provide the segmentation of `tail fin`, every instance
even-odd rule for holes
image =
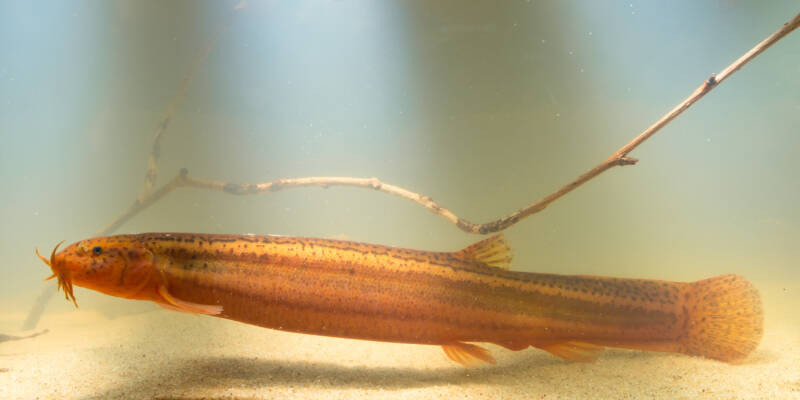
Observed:
[[[688,315],[685,335],[680,338],[681,352],[729,362],[742,359],[752,352],[759,344],[763,331],[763,313],[760,297],[755,287],[745,277],[730,274],[715,277],[691,283],[686,295],[686,311]]]

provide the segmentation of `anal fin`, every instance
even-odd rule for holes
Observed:
[[[165,304],[158,304],[167,309],[173,309],[172,306],[177,311],[209,315],[218,315],[222,313],[223,309],[222,305],[200,304],[181,300],[172,296],[168,291],[166,287],[162,285],[158,290],[161,297],[165,300]]]
[[[496,362],[487,349],[476,345],[460,342],[454,342],[442,346],[445,353],[450,359],[465,366],[472,366],[477,365],[483,362],[491,364],[496,364]]]
[[[565,360],[580,362],[592,362],[604,351],[604,347],[584,342],[576,341],[568,341],[564,342],[556,342],[543,345],[534,345],[537,347]]]

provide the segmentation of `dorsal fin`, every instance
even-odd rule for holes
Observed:
[[[475,243],[457,252],[453,253],[454,256],[466,261],[478,262],[502,269],[509,269],[512,261],[512,251],[503,234],[498,234]]]

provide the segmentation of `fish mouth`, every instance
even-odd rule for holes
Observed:
[[[62,268],[59,268],[56,262],[55,255],[58,248],[64,241],[60,241],[55,247],[52,252],[49,260],[43,256],[38,252],[38,248],[35,248],[36,255],[51,268],[53,274],[47,278],[43,279],[46,281],[57,277],[58,286],[58,290],[64,289],[65,297],[68,301],[72,301],[76,308],[78,307],[76,300],[73,293],[73,286],[70,274]]]

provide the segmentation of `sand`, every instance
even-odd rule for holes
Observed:
[[[620,399],[662,398],[800,398],[800,334],[770,326],[759,349],[739,366],[679,355],[608,349],[595,363],[567,363],[536,349],[514,352],[488,345],[498,362],[496,366],[465,368],[448,361],[439,347],[369,342],[286,333],[215,318],[177,313],[155,308],[151,311],[110,319],[96,313],[81,311],[45,315],[39,328],[50,328],[50,333],[31,339],[0,344],[0,399],[118,399],[177,398],[408,399],[546,399],[597,398]],[[0,314],[0,326],[20,325],[24,314]]]

